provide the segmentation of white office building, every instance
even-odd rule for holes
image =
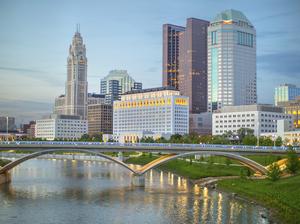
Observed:
[[[242,12],[230,9],[232,10],[226,10],[218,14],[210,23],[208,30],[208,111],[213,111],[219,109],[224,106],[249,105],[257,103],[256,70],[256,32],[254,27],[252,24]]]
[[[83,134],[87,134],[88,132],[88,124],[87,120],[82,120],[81,121],[80,116],[70,115],[58,115],[54,114],[49,117],[50,118],[45,119],[41,119],[36,121],[36,125],[35,136],[37,138],[41,138],[49,140],[60,139],[66,140],[79,139]]]
[[[130,142],[138,141],[138,137],[141,132],[150,132],[154,134],[162,134],[166,135],[179,134],[187,134],[189,131],[189,112],[188,97],[180,95],[179,91],[171,87],[162,87],[160,88],[154,88],[142,90],[134,90],[122,95],[120,101],[115,101],[113,108],[113,133],[117,138],[125,133],[130,133],[128,138]]]
[[[232,106],[224,106],[219,110],[213,113],[212,124],[212,135],[221,135],[227,132],[237,133],[239,129],[243,128],[254,129],[254,135],[258,136],[264,133],[271,133],[277,131],[277,120],[288,120],[289,125],[291,130],[293,128],[292,117],[291,115],[285,114],[282,108],[273,106],[271,105],[256,104],[252,105]]]

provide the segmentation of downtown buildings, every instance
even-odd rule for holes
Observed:
[[[142,83],[138,82],[137,82],[130,76],[126,70],[111,70],[108,75],[102,79],[101,78],[100,87],[100,93],[104,95],[105,95],[106,103],[111,104],[116,100],[120,100],[121,93],[122,94],[123,94],[132,90],[138,90],[142,89]]]
[[[256,32],[254,27],[252,24],[242,12],[230,9],[232,10],[226,10],[218,14],[210,23],[208,30],[208,52],[207,56],[208,62],[208,111],[213,111],[221,108],[224,106],[231,106],[255,104],[257,100],[256,73]]]
[[[188,97],[180,95],[179,91],[172,87],[161,87],[159,88],[153,88],[141,90],[133,90],[122,95],[120,101],[115,101],[113,109],[113,132],[115,139],[121,142],[137,142],[142,138],[146,136],[157,137],[165,137],[167,138],[174,134],[187,134],[189,131],[189,112],[188,110],[189,106]]]

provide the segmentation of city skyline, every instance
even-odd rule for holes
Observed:
[[[64,15],[64,9],[69,5],[64,2],[59,4],[31,4],[4,2],[0,3],[1,26],[4,34],[0,36],[0,45],[2,50],[0,54],[0,75],[1,79],[0,90],[0,102],[1,108],[6,107],[12,99],[17,103],[26,101],[29,108],[37,108],[34,114],[43,114],[42,110],[35,102],[44,105],[45,111],[52,108],[54,98],[63,92],[66,74],[66,61],[69,42],[75,30],[76,23],[81,23],[81,32],[87,46],[89,92],[99,92],[99,82],[111,69],[126,69],[133,78],[145,84],[145,88],[161,86],[162,66],[162,26],[165,22],[183,26],[187,18],[193,17],[210,21],[220,11],[231,8],[243,11],[255,25],[257,32],[257,66],[258,88],[258,103],[273,103],[274,87],[282,83],[292,83],[299,84],[297,77],[299,70],[298,66],[300,44],[296,41],[300,35],[299,31],[295,30],[299,6],[296,1],[291,1],[288,6],[284,1],[278,1],[278,7],[268,8],[268,1],[263,2],[262,11],[254,9],[258,3],[249,5],[242,3],[235,4],[231,1],[217,4],[206,3],[205,7],[195,1],[186,4],[175,1],[171,8],[175,9],[183,7],[183,10],[164,13],[164,3],[155,2],[151,4],[136,1],[136,9],[129,8],[127,12],[120,11],[108,3],[102,5],[92,4],[81,7],[79,3],[72,6],[71,10]],[[13,106],[5,112],[14,114]],[[83,13],[79,17],[77,12],[82,8]],[[26,14],[33,11],[37,13],[33,15]],[[33,20],[37,15],[41,20]],[[160,9],[158,13],[154,13],[156,9]],[[100,9],[103,14],[95,10]],[[126,15],[126,19],[121,18]]]

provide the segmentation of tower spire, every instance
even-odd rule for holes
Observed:
[[[78,22],[76,25],[76,33],[80,33],[80,24]]]

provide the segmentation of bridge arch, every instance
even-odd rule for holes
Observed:
[[[240,155],[231,153],[224,152],[210,151],[203,151],[199,152],[191,152],[179,154],[171,154],[168,156],[164,156],[157,159],[149,163],[142,167],[139,171],[139,175],[143,175],[144,174],[150,170],[155,168],[169,161],[190,156],[199,155],[209,155],[220,156],[228,158],[236,161],[248,167],[252,170],[261,174],[262,175],[266,175],[268,171],[264,166],[252,160]]]
[[[124,167],[130,171],[135,174],[139,174],[137,172],[128,165],[125,163],[119,160],[112,157],[99,152],[91,151],[93,150],[79,149],[48,149],[50,150],[45,150],[33,153],[25,156],[21,158],[11,162],[0,168],[0,174],[6,173],[7,172],[18,165],[30,159],[32,159],[38,157],[42,155],[48,154],[54,152],[62,151],[63,152],[79,152],[88,153],[107,159],[116,163]]]

